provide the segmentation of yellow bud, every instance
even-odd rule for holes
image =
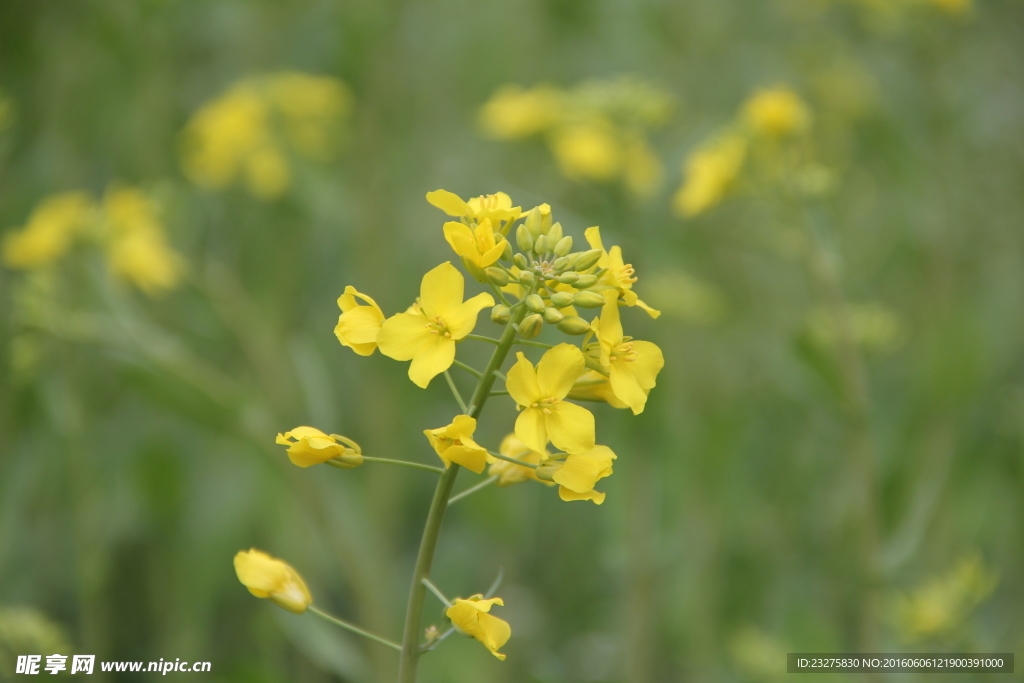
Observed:
[[[531,314],[523,319],[519,324],[518,329],[520,336],[526,339],[530,339],[539,335],[543,327],[543,321],[541,315],[537,314]]]
[[[603,306],[605,302],[605,297],[596,292],[590,291],[582,291],[574,295],[574,305],[584,308],[598,308]]]
[[[596,284],[598,280],[597,276],[590,274],[585,274],[579,276],[575,282],[571,283],[572,287],[579,289],[586,289]]]
[[[540,235],[534,242],[533,249],[537,255],[541,255],[547,253],[548,249],[548,243],[547,239],[544,235]]]
[[[560,275],[557,279],[560,283],[567,284],[571,284],[577,281],[579,274],[574,271],[570,271]]]
[[[534,239],[530,231],[524,223],[517,227],[516,235],[517,245],[522,252],[530,252],[534,247]]]
[[[556,324],[560,322],[564,319],[564,314],[552,307],[547,307],[542,313],[542,317],[545,323],[552,324]]]
[[[556,292],[551,295],[550,300],[553,306],[559,308],[563,308],[572,305],[574,298],[573,294],[566,292]]]
[[[518,253],[513,256],[512,261],[515,266],[521,270],[525,270],[528,266],[528,261],[525,255],[520,253]]]
[[[533,238],[540,236],[543,232],[543,219],[540,212],[531,210],[522,226],[525,227]]]
[[[490,317],[491,321],[497,324],[507,324],[511,317],[511,311],[506,305],[498,304],[491,309]]]
[[[579,271],[584,271],[592,267],[598,263],[604,251],[600,249],[593,249],[581,253],[576,259],[574,266],[575,269]]]
[[[563,230],[560,223],[555,223],[546,233],[547,243],[552,245],[555,244],[563,238]]]
[[[513,257],[513,251],[510,243],[508,240],[504,240],[504,249],[502,254],[500,257],[501,260],[507,262],[511,261]]]
[[[485,274],[489,280],[499,287],[507,285],[509,281],[509,277],[506,270],[492,266],[485,269]]]
[[[552,250],[558,257],[564,257],[571,251],[573,244],[573,240],[571,236],[565,236],[556,242]],[[566,265],[568,265],[568,259],[566,259]]]
[[[573,335],[581,335],[587,333],[590,329],[590,324],[585,320],[576,316],[566,316],[562,321],[556,324],[557,329],[566,334]]]
[[[525,299],[525,304],[528,309],[536,313],[540,313],[544,310],[545,306],[543,299],[537,294],[530,294]]]
[[[527,270],[523,270],[519,275],[519,280],[521,285],[528,287],[532,286],[535,280],[534,272]]]

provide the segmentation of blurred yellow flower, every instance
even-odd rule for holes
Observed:
[[[622,148],[613,128],[607,121],[596,120],[563,126],[552,132],[552,151],[563,174],[570,179],[582,178],[601,182],[611,180],[622,166]]]
[[[657,375],[664,366],[662,350],[652,342],[634,340],[624,336],[619,314],[617,297],[614,292],[609,292],[599,319],[592,322],[592,328],[596,330],[599,343],[600,364],[609,371],[610,387],[616,398],[629,406],[635,415],[643,412],[649,392],[656,384]]]
[[[502,221],[510,222],[519,218],[522,213],[521,207],[513,207],[511,198],[503,192],[475,197],[465,201],[453,193],[440,189],[427,193],[426,198],[428,202],[453,217],[465,217],[479,222],[488,219],[500,226]]]
[[[498,476],[497,486],[503,487],[531,480],[539,481],[546,484],[550,483],[537,479],[534,468],[527,467],[503,460],[493,458],[488,471],[491,476]],[[547,452],[538,452],[529,448],[513,433],[507,435],[502,441],[499,448],[499,453],[523,462],[538,464],[548,457]]]
[[[48,196],[34,209],[24,227],[19,231],[6,235],[3,244],[3,261],[9,268],[26,269],[49,265],[63,256],[70,248],[76,235],[84,229],[94,217],[94,204],[85,192],[67,192]]]
[[[778,138],[796,134],[804,131],[809,127],[811,120],[810,110],[800,97],[785,85],[757,91],[742,105],[742,118],[755,134],[773,138]]]
[[[303,614],[312,602],[312,597],[304,581],[294,568],[285,562],[254,548],[247,551],[239,551],[234,558],[234,567],[239,580],[255,597],[268,598],[277,605],[293,613]]]
[[[451,607],[446,610],[446,615],[452,622],[453,627],[462,634],[480,641],[497,659],[504,660],[506,655],[497,651],[510,639],[511,629],[507,622],[488,613],[493,605],[504,606],[503,600],[499,598],[484,599],[481,593],[465,599],[455,598]]]
[[[528,137],[543,132],[558,120],[562,104],[562,95],[558,89],[548,85],[540,85],[527,89],[517,85],[506,85],[498,89],[481,109],[479,119],[481,127],[486,135],[494,139],[510,140]]]
[[[106,246],[110,272],[114,275],[132,284],[150,296],[157,295],[174,288],[179,284],[183,267],[182,259],[166,242],[163,226],[159,219],[157,209],[153,201],[142,192],[134,188],[121,186],[108,189],[104,196],[103,211],[107,233]]]
[[[536,368],[521,352],[517,353],[517,363],[508,371],[506,387],[521,411],[515,425],[516,436],[530,449],[543,453],[549,440],[558,448],[571,453],[587,452],[594,447],[595,431],[594,416],[586,409],[564,400],[578,378],[585,372],[585,358],[578,347],[564,343],[546,351]]]
[[[338,435],[328,435],[317,429],[305,425],[276,436],[276,444],[288,446],[287,455],[292,463],[303,468],[333,460],[338,467],[348,469],[361,465],[363,461],[360,446],[353,441]]]
[[[334,331],[337,338],[342,345],[350,348],[358,354],[364,356],[372,355],[377,346],[377,337],[385,317],[375,300],[368,296],[359,292],[353,286],[347,286],[337,301],[339,307],[342,311]],[[355,299],[362,299],[367,305],[360,305]]]
[[[597,264],[597,268],[605,270],[600,279],[605,284],[618,290],[622,300],[627,306],[638,306],[646,312],[653,318],[658,318],[661,313],[644,303],[632,289],[633,284],[637,281],[635,270],[630,263],[625,265],[621,248],[617,245],[608,250],[604,249],[599,227],[594,226],[585,230],[585,236],[592,249],[599,249],[603,252]]]
[[[481,309],[495,305],[491,294],[481,293],[463,302],[464,278],[448,261],[426,273],[422,279],[418,310],[396,314],[384,322],[377,337],[377,344],[384,355],[400,361],[411,360],[408,376],[418,386],[425,389],[432,378],[448,369],[455,359],[455,342],[472,332]]]
[[[684,183],[674,196],[673,205],[677,214],[683,217],[695,216],[717,205],[738,178],[743,167],[747,152],[747,141],[739,135],[728,134],[700,147],[690,154],[684,162]]]
[[[949,573],[933,578],[909,593],[897,597],[895,604],[896,627],[904,641],[912,642],[936,638],[947,634],[963,625],[972,610],[992,593],[998,582],[996,574],[985,567],[979,556],[970,556],[960,560]]]
[[[617,457],[611,449],[602,445],[597,445],[585,452],[569,455],[560,464],[556,462],[542,467],[551,470],[551,479],[559,485],[559,496],[564,501],[589,500],[598,505],[602,505],[607,494],[594,490],[598,481],[613,474],[612,461]]]
[[[447,468],[454,462],[478,474],[482,473],[487,463],[489,456],[486,450],[478,445],[472,438],[476,428],[476,419],[466,415],[460,415],[455,417],[452,423],[442,428],[423,430],[428,440]]]

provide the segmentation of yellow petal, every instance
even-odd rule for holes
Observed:
[[[419,387],[426,388],[432,378],[448,369],[453,363],[456,353],[455,342],[451,339],[435,335],[429,335],[431,339],[419,348],[409,367],[408,376]]]
[[[445,238],[455,253],[461,256],[472,257],[478,257],[478,252],[472,231],[464,224],[457,222],[446,222],[443,227],[443,233]]]
[[[515,434],[526,446],[535,451],[544,451],[548,442],[548,432],[544,414],[541,410],[534,408],[526,408],[520,412],[515,424]]]
[[[536,375],[541,397],[546,398],[552,397],[563,398],[567,395],[576,381],[585,371],[585,359],[579,348],[571,344],[563,343],[545,352],[537,366]]]
[[[575,492],[565,487],[559,487],[559,493],[560,499],[564,501],[592,500],[595,504],[600,505],[605,501],[606,495],[605,493],[592,490],[582,493]]]
[[[570,455],[563,464],[553,475],[553,480],[560,485],[576,493],[585,493],[593,489],[596,484],[605,474],[608,467],[607,461],[600,457],[591,457],[589,453]]]
[[[638,306],[643,310],[648,313],[651,318],[656,319],[661,315],[661,310],[654,309],[638,298],[637,298],[634,305]]]
[[[555,411],[543,416],[548,436],[553,444],[558,448],[570,453],[580,453],[593,449],[595,444],[595,422],[593,414],[585,408],[565,401],[560,401]],[[533,444],[523,439],[517,427],[516,432],[525,443],[533,448]]]
[[[617,398],[630,407],[634,415],[641,413],[644,409],[647,398],[647,394],[637,381],[637,377],[631,372],[629,367],[634,363],[624,362],[611,362],[609,379],[612,391]]]
[[[585,238],[592,249],[604,249],[600,233],[600,228],[596,226],[595,227],[591,227],[585,230]]]
[[[623,332],[620,315],[618,308],[618,291],[608,289],[605,293],[605,302],[600,317],[598,336],[603,345],[615,346],[623,342]],[[602,358],[602,362],[607,362],[606,358]]]
[[[539,386],[536,372],[532,364],[522,352],[517,352],[517,363],[511,368],[507,374],[506,390],[508,390],[511,397],[520,405],[526,407],[543,398]]]
[[[384,316],[375,300],[367,295],[361,293],[352,286],[346,286],[344,292],[339,298],[337,302],[343,313],[359,307],[356,298],[361,299],[380,315],[382,321]]]
[[[368,306],[358,306],[340,316],[334,331],[337,338],[342,345],[351,348],[357,353],[364,356],[370,356],[377,347],[376,340],[384,318]]]
[[[477,474],[482,473],[487,463],[487,454],[485,450],[478,447],[474,448],[466,444],[460,445],[453,445],[446,450],[444,456],[447,459],[464,467]]]
[[[399,313],[385,320],[377,336],[377,344],[384,355],[399,361],[411,360],[422,347],[430,343],[438,337],[427,328],[427,320],[423,315],[408,313]]]
[[[420,293],[420,305],[425,315],[429,318],[437,316],[445,319],[447,314],[455,310],[463,303],[464,279],[461,273],[449,262],[445,262],[426,273],[422,279]]]
[[[453,193],[440,189],[426,193],[426,198],[429,203],[440,209],[449,215],[458,217],[469,215],[469,207],[463,200]]]
[[[480,293],[466,301],[444,315],[443,319],[448,328],[452,339],[459,340],[471,333],[475,326],[479,313],[482,309],[494,306],[495,302],[492,296],[486,293]]]
[[[234,559],[234,565],[239,581],[249,589],[250,593],[258,597],[271,599],[276,604],[294,613],[302,614],[313,601],[307,586],[299,574],[287,563],[255,549],[238,552]]]

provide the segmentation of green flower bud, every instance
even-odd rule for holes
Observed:
[[[484,272],[489,280],[499,287],[503,287],[509,283],[509,275],[504,269],[493,266],[486,268]]]
[[[530,339],[539,335],[543,327],[543,321],[541,315],[535,313],[527,316],[520,322],[518,327],[519,335],[525,339]]]
[[[505,325],[510,320],[511,314],[510,308],[502,304],[498,304],[491,309],[490,318],[493,323]]]
[[[590,329],[590,324],[585,320],[576,316],[566,316],[562,321],[556,324],[557,329],[567,334],[574,335],[581,335],[587,333]]]
[[[547,243],[552,246],[562,239],[563,235],[563,230],[560,223],[554,223],[546,233],[547,239]]]
[[[513,257],[513,252],[511,244],[508,240],[504,240],[504,250],[500,258],[502,261],[507,262],[511,261]]]
[[[576,259],[574,266],[577,271],[584,271],[592,267],[598,263],[604,251],[600,249],[593,249],[581,253]]]
[[[590,274],[584,274],[579,276],[575,282],[571,283],[573,288],[582,289],[586,289],[596,284],[598,280],[597,276]]]
[[[523,270],[519,275],[519,280],[521,285],[528,287],[532,285],[535,281],[535,277],[533,272],[529,270]]]
[[[582,291],[574,295],[574,305],[583,308],[598,308],[604,305],[606,299],[601,294],[591,291]]]
[[[516,235],[517,245],[521,251],[528,252],[532,250],[534,246],[534,239],[530,231],[524,223],[517,227]]]
[[[545,323],[552,324],[556,324],[562,321],[566,316],[556,309],[558,308],[546,307],[542,313],[542,317]]]
[[[557,279],[560,283],[567,284],[571,284],[577,281],[579,277],[578,273],[574,271],[571,271],[563,273]]]
[[[573,243],[573,238],[570,236],[565,236],[558,240],[552,250],[557,256],[564,258],[571,251]],[[566,267],[568,264],[568,259],[566,259]]]
[[[538,479],[545,481],[553,481],[553,474],[557,472],[561,467],[563,463],[549,463],[540,466],[533,472]]]
[[[557,308],[564,308],[573,304],[574,296],[572,293],[559,291],[552,294],[550,298],[551,304]]]
[[[543,232],[542,217],[538,211],[531,211],[523,224],[529,232],[532,238],[540,236]]]
[[[466,257],[464,255],[461,259],[464,266],[467,271],[475,280],[481,283],[487,283],[487,277],[483,269],[481,268],[475,263]]]
[[[525,299],[525,304],[528,309],[536,313],[540,313],[544,310],[545,306],[543,299],[537,294],[530,294]]]
[[[525,270],[528,266],[528,261],[525,255],[521,253],[516,253],[512,259],[513,264],[521,270]]]
[[[548,251],[548,242],[545,236],[541,235],[542,236],[537,237],[533,245],[533,250],[538,256],[544,254]]]

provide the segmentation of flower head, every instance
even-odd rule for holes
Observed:
[[[742,113],[745,122],[756,134],[772,138],[780,138],[804,131],[810,125],[811,115],[806,105],[789,87],[780,87],[759,90],[744,103]]]
[[[476,419],[466,415],[460,415],[455,417],[452,423],[442,428],[423,430],[425,434],[447,469],[453,461],[478,474],[482,472],[489,457],[487,451],[473,441],[472,436],[476,427]]]
[[[664,365],[663,353],[659,347],[652,342],[636,341],[624,336],[619,314],[617,298],[613,293],[608,293],[600,318],[593,322],[591,327],[597,331],[601,365],[609,370],[609,385],[615,397],[630,407],[635,415],[643,411],[650,391],[655,386],[657,376]]]
[[[294,568],[285,562],[254,548],[247,551],[239,551],[234,558],[234,567],[239,580],[255,597],[268,598],[277,605],[293,613],[302,614],[312,602],[312,597],[304,581]]]
[[[418,386],[425,389],[432,378],[448,369],[455,359],[455,342],[472,332],[481,309],[495,305],[492,296],[483,292],[463,302],[464,277],[447,261],[429,272],[422,278],[418,310],[396,314],[384,322],[377,337],[377,344],[384,355],[400,361],[410,360],[409,377]]]
[[[353,286],[347,286],[337,302],[342,312],[334,331],[337,338],[342,345],[350,348],[358,354],[364,356],[370,356],[377,347],[377,337],[385,317],[377,303],[370,297],[359,292]],[[359,305],[357,298],[363,301],[368,305]]]
[[[601,236],[599,227],[592,227],[585,230],[585,236],[592,249],[600,249],[604,252],[599,259],[597,267],[605,270],[601,278],[602,283],[616,289],[624,302],[629,306],[639,306],[653,318],[660,317],[660,311],[653,309],[641,300],[631,288],[637,279],[633,266],[624,262],[621,247],[613,245],[610,250],[605,250]]]
[[[522,214],[521,207],[513,207],[511,198],[504,192],[476,197],[465,201],[453,193],[440,189],[427,193],[426,197],[428,202],[453,217],[463,217],[479,221],[486,219],[496,222],[506,221],[510,222],[516,220]]]
[[[748,143],[744,137],[734,134],[730,134],[717,139],[697,149],[688,156],[684,164],[685,181],[674,197],[674,206],[677,213],[684,217],[691,217],[701,213],[717,205],[739,176],[746,158]]]
[[[328,435],[313,427],[302,426],[276,436],[276,444],[288,446],[287,453],[292,463],[303,468],[337,459],[338,466],[344,468],[353,468],[362,464],[361,448],[354,441],[337,435]]]
[[[466,599],[457,598],[453,601],[453,605],[446,610],[446,614],[457,631],[467,636],[477,639],[498,659],[504,660],[507,655],[497,652],[511,637],[511,629],[508,623],[488,613],[493,605],[504,606],[503,600],[499,598],[484,599],[479,593]]]
[[[485,218],[472,228],[462,223],[451,221],[445,223],[443,229],[445,238],[455,253],[461,257],[465,266],[478,280],[483,279],[483,269],[495,263],[501,255],[505,246],[504,239],[495,239],[495,234],[490,218]]]
[[[517,85],[507,85],[500,88],[481,108],[479,119],[482,129],[491,138],[508,140],[528,137],[542,132],[557,121],[562,105],[562,96],[559,90],[549,85],[540,85],[527,89]]]
[[[116,276],[134,285],[150,296],[158,295],[177,286],[180,280],[183,267],[182,259],[167,243],[155,203],[145,194],[137,189],[129,187],[116,187],[108,190],[104,196],[103,211],[108,234],[107,249],[110,271]]]
[[[26,269],[49,265],[63,256],[71,246],[74,238],[90,221],[93,210],[92,200],[83,192],[68,192],[50,196],[41,202],[33,211],[24,227],[19,231],[5,235],[3,245],[3,261],[9,268]]]
[[[598,445],[583,453],[568,455],[561,464],[553,463],[543,467],[553,470],[550,475],[553,481],[559,485],[559,496],[563,501],[590,500],[599,505],[604,502],[606,494],[593,489],[599,480],[612,474],[612,461],[617,457],[611,449],[602,445]]]
[[[490,475],[499,477],[496,485],[503,487],[531,480],[539,481],[546,484],[550,483],[536,478],[535,468],[527,467],[503,460],[492,458],[492,462],[488,470]],[[513,433],[506,436],[499,447],[499,453],[526,463],[539,464],[548,458],[548,453],[535,451],[529,448]]]
[[[536,367],[521,352],[517,354],[518,361],[508,372],[507,389],[521,410],[515,425],[516,436],[530,449],[543,453],[549,440],[558,448],[571,453],[586,452],[594,447],[595,423],[593,415],[586,409],[564,400],[576,381],[585,371],[585,359],[578,347],[563,343],[547,351]]]

